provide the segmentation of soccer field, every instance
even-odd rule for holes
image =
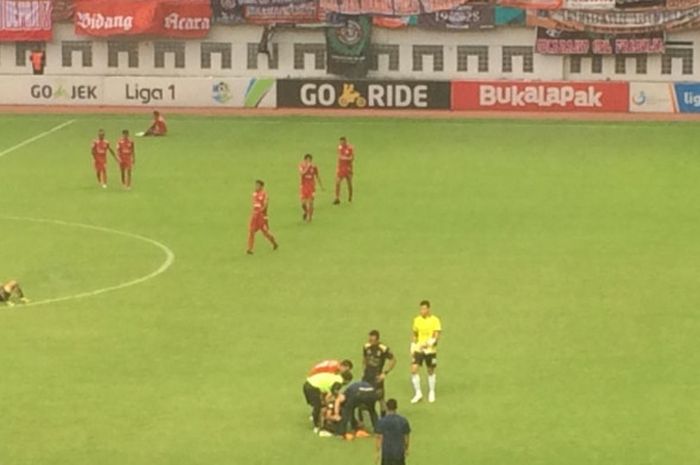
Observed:
[[[99,189],[94,177],[89,145],[101,126],[114,146],[121,129],[142,130],[149,124],[143,116],[0,116],[0,280],[18,278],[37,305],[0,309],[0,465],[372,464],[374,440],[321,439],[312,434],[301,386],[311,364],[329,357],[351,358],[358,367],[367,332],[375,327],[398,356],[398,366],[388,379],[388,391],[413,427],[410,463],[417,465],[589,465],[691,464],[700,462],[700,285],[698,124],[381,119],[169,117],[169,137],[136,139],[137,160],[132,191],[119,188],[117,167],[110,158],[108,190]],[[436,403],[410,405],[409,358],[410,326],[421,299],[430,299],[443,324]],[[259,234],[254,257],[244,255],[253,180],[263,178],[270,196],[270,225],[281,246],[274,253]],[[331,205],[337,138],[345,134],[356,149],[354,204]],[[297,165],[305,151],[314,154],[326,191],[318,193],[314,223],[303,224],[299,205]],[[6,150],[71,119],[74,123],[14,150]]]

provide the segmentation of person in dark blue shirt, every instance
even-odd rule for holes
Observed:
[[[379,420],[375,429],[377,453],[381,460],[380,465],[405,465],[406,456],[408,455],[409,443],[411,429],[408,421],[402,416],[397,414],[397,401],[394,399],[390,399],[386,402],[387,410],[387,415]]]
[[[337,396],[334,411],[335,417],[339,417],[340,421],[338,425],[338,434],[343,436],[347,440],[351,440],[357,437],[369,437],[368,433],[360,429],[354,434],[348,430],[348,423],[354,423],[355,413],[358,409],[364,409],[368,411],[370,415],[373,427],[376,427],[377,421],[377,417],[375,405],[378,399],[376,388],[366,381],[361,381],[350,384],[343,393]]]

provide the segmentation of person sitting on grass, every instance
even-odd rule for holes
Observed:
[[[135,133],[139,137],[148,136],[165,136],[167,133],[167,128],[164,117],[160,113],[159,111],[153,111],[153,117],[154,119],[152,125],[144,132]]]
[[[8,306],[14,306],[15,304],[13,300],[16,298],[22,303],[30,302],[25,296],[19,284],[16,280],[10,280],[5,283],[0,285],[0,303],[4,303]]]

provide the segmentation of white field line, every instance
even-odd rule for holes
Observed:
[[[152,279],[165,272],[173,263],[175,259],[175,254],[168,246],[154,239],[128,232],[105,227],[59,220],[39,218],[8,216],[0,216],[0,220],[24,221],[28,222],[43,223],[92,230],[110,234],[123,236],[149,244],[158,248],[164,253],[164,260],[157,269],[145,275],[134,279],[110,286],[98,289],[60,297],[30,302],[21,306],[23,307],[43,305],[71,300],[76,300],[94,296],[140,284]]]
[[[16,150],[34,142],[66,127],[72,124],[77,120],[73,119],[65,122],[46,131],[36,135],[19,143],[0,152],[0,158]]]

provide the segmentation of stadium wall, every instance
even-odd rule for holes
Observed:
[[[536,29],[520,27],[498,27],[474,32],[444,32],[414,28],[399,30],[377,28],[373,29],[370,78],[385,79],[462,80],[526,79],[588,81],[621,80],[644,82],[669,82],[693,79],[700,62],[700,31],[669,34],[665,55],[578,57],[534,54]],[[327,78],[324,34],[322,29],[280,29],[271,39],[270,56],[256,52],[263,28],[251,25],[215,26],[207,38],[202,40],[135,40],[103,39],[75,35],[71,24],[59,23],[54,25],[54,40],[47,44],[46,75],[63,75],[229,77]],[[30,46],[6,42],[0,44],[0,75],[25,75],[31,71],[28,56]]]

